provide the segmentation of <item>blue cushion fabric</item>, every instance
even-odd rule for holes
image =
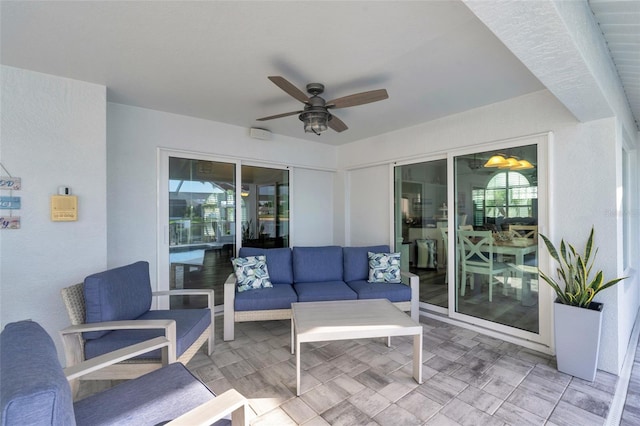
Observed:
[[[290,284],[274,284],[272,288],[268,288],[236,293],[234,306],[236,311],[266,310],[273,309],[289,309],[291,304],[297,301],[297,295]]]
[[[273,284],[293,284],[292,253],[290,248],[274,248],[270,249],[247,247],[242,247],[239,252],[239,256],[242,257],[262,255],[266,255],[266,261],[269,272],[270,279]]]
[[[393,303],[409,301],[411,300],[411,288],[403,283],[370,283],[365,280],[360,280],[356,281],[352,281],[348,283],[349,287],[357,293],[359,299],[387,299]]]
[[[21,321],[8,324],[0,335],[0,398],[2,409],[0,417],[3,425],[75,425],[71,391],[60,364],[54,343],[45,330],[37,323],[30,321]]]
[[[376,246],[354,247],[343,247],[344,282],[347,282],[359,280],[367,280],[369,273],[369,267],[368,252],[372,252],[376,253],[381,252],[389,252],[390,250],[388,245],[380,245]]]
[[[316,282],[298,283],[294,284],[294,289],[298,295],[298,301],[301,302],[322,301],[341,300],[353,300],[357,299],[357,295],[347,284],[342,281],[327,281],[325,282]]]
[[[257,289],[272,287],[266,262],[266,258],[263,254],[257,256],[240,257],[232,259],[232,261],[237,283],[237,291],[240,292]]]
[[[294,283],[309,283],[314,282],[320,285],[324,285],[327,282],[343,280],[343,264],[342,247],[338,246],[321,246],[317,247],[294,247],[292,251],[293,261]]]
[[[400,253],[376,253],[368,252],[369,264],[369,282],[382,283],[398,283],[401,281],[400,268]]]
[[[84,281],[84,292],[86,307],[86,323],[135,319],[150,309],[152,296],[149,274],[149,262],[140,261],[132,264],[88,276]],[[84,339],[95,339],[105,335],[108,331],[84,333]]]
[[[156,370],[137,379],[127,381],[100,393],[92,395],[75,403],[75,418],[78,425],[96,426],[121,424],[136,425],[152,425],[163,424],[180,416],[215,397],[213,393],[197,379],[180,363],[173,363],[161,369]],[[226,425],[230,424],[229,420],[224,420],[214,425]]]
[[[179,358],[197,339],[211,323],[210,309],[176,309],[174,310],[150,310],[136,319],[142,320],[159,319],[174,319],[176,323],[176,334],[177,342],[176,353]],[[151,330],[113,330],[99,339],[85,341],[85,358],[89,359],[102,354],[163,335],[163,330],[155,329]],[[139,358],[160,358],[161,354],[159,350],[139,356]]]

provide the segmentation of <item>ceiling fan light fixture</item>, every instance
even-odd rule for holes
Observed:
[[[306,133],[313,133],[319,135],[328,129],[327,123],[330,117],[329,113],[325,111],[319,111],[306,111],[300,114],[299,118],[304,124],[304,129]]]

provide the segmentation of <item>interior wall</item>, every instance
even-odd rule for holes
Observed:
[[[58,331],[70,324],[60,294],[61,288],[80,282],[88,275],[106,269],[106,87],[10,67],[2,66],[0,70],[2,79],[0,157],[2,163],[12,176],[22,178],[22,189],[17,191],[2,191],[0,195],[20,197],[22,209],[13,211],[13,216],[21,216],[21,228],[14,230],[0,230],[0,321],[3,328],[8,322],[29,319],[39,322],[53,338],[58,348],[60,359],[64,360]],[[68,186],[78,198],[78,220],[71,222],[51,222],[50,217],[50,196],[56,194],[59,186]],[[8,215],[10,211],[2,210],[1,215]]]
[[[372,174],[382,164],[463,147],[478,145],[481,151],[481,144],[552,131],[555,138],[549,149],[550,190],[549,221],[552,227],[546,232],[553,242],[563,238],[578,242],[585,239],[592,225],[596,225],[597,241],[600,248],[599,263],[607,276],[615,277],[617,248],[617,216],[606,213],[616,209],[616,142],[615,117],[581,124],[547,91],[538,92],[402,130],[338,147],[339,168],[369,169]],[[620,304],[630,304],[629,310],[637,311],[638,300],[621,300],[616,291],[609,291],[597,297],[607,305],[604,320],[599,368],[617,374],[621,366],[621,351],[627,347],[617,335]],[[347,238],[357,239],[361,218],[349,212],[355,202],[349,200],[344,219],[347,224]],[[368,216],[366,226],[370,229],[389,229],[388,216],[380,214]],[[369,181],[351,181],[350,192],[369,191]],[[376,199],[376,204],[387,206],[393,202],[388,193],[380,192]]]
[[[270,140],[257,140],[249,137],[249,129],[185,116],[118,104],[107,103],[107,127],[108,221],[110,231],[108,237],[108,266],[114,267],[140,260],[149,261],[152,286],[157,284],[157,159],[159,147],[215,156],[222,161],[240,159],[269,164],[290,166],[292,183],[297,199],[292,201],[291,214],[295,221],[292,225],[292,244],[303,244],[316,245],[320,240],[330,245],[333,232],[333,215],[332,204],[327,200],[333,200],[333,177],[336,167],[335,147],[276,135]]]
[[[390,224],[393,199],[389,199],[390,189],[390,172],[387,164],[347,171],[346,203],[348,207],[346,244],[350,246],[359,246],[387,244],[393,247]]]

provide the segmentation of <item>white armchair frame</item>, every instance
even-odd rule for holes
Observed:
[[[187,289],[153,292],[152,297],[187,295],[207,295],[211,318],[211,324],[198,338],[179,358],[176,354],[176,325],[174,320],[130,320],[90,323],[86,323],[86,311],[83,290],[83,282],[63,289],[62,294],[72,325],[60,331],[68,368],[85,361],[83,333],[91,331],[134,329],[159,329],[164,330],[164,336],[168,341],[167,350],[163,352],[162,359],[128,359],[104,367],[83,375],[82,380],[111,380],[132,379],[162,367],[168,363],[179,361],[186,365],[208,339],[208,354],[213,353],[215,340],[214,331],[214,290],[193,290]]]
[[[171,421],[166,425],[173,426],[187,426],[210,425],[226,416],[231,414],[232,426],[247,426],[248,401],[237,390],[231,389]],[[168,337],[158,337],[99,356],[64,369],[64,373],[67,379],[71,384],[81,377],[92,374],[101,369],[116,365],[121,362],[160,348],[164,354],[163,359],[171,353],[173,344]],[[173,325],[175,328],[175,322],[171,321]]]

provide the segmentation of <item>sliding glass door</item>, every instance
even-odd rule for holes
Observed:
[[[161,288],[178,289],[215,289],[215,305],[223,305],[223,283],[233,271],[231,260],[237,253],[239,246],[263,247],[268,248],[289,246],[289,170],[285,168],[275,168],[244,164],[239,161],[223,161],[200,155],[188,155],[163,151],[160,158],[159,213],[160,232],[158,277]],[[199,307],[206,306],[206,298],[202,296],[171,297],[170,304],[173,308]]]
[[[459,220],[448,229],[455,242],[450,246],[455,252],[455,264],[448,271],[455,275],[455,286],[452,292],[454,299],[453,312],[464,318],[472,317],[484,324],[490,323],[513,328],[536,335],[540,335],[540,293],[538,271],[538,238],[540,222],[538,180],[539,174],[538,148],[536,144],[476,152],[453,157],[453,214]]]
[[[417,274],[420,278],[420,302],[445,308],[448,306],[446,233],[448,220],[446,173],[446,159],[394,166],[394,181],[394,216],[396,251],[401,253],[402,269]]]

